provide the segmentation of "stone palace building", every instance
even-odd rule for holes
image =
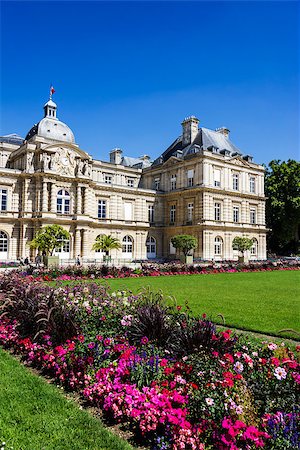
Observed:
[[[112,257],[123,260],[179,257],[171,242],[172,235],[181,234],[191,234],[198,238],[198,246],[193,253],[195,258],[220,260],[237,259],[237,252],[232,250],[232,241],[235,236],[245,236],[253,238],[253,246],[248,256],[253,259],[266,259],[265,199],[264,192],[264,168],[253,162],[251,156],[242,154],[229,138],[229,130],[223,127],[213,131],[199,126],[199,120],[191,116],[182,122],[182,134],[153,162],[147,155],[137,158],[124,156],[121,149],[111,150],[109,162],[95,160],[78,146],[70,128],[57,118],[57,106],[51,98],[44,106],[44,118],[32,127],[24,139],[13,133],[0,138],[0,260],[14,260],[20,257],[31,256],[28,244],[40,227],[52,224],[60,224],[70,232],[70,240],[63,243],[63,247],[57,252],[63,260],[73,259],[78,255],[85,259],[102,260],[102,253],[93,251],[92,246],[98,235],[109,234],[118,239],[122,245],[122,249],[112,251]]]

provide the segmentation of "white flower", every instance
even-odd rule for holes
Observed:
[[[285,369],[281,367],[277,367],[274,372],[275,377],[279,380],[285,379],[287,375],[287,373]]]
[[[243,371],[244,367],[242,363],[238,361],[234,364],[234,369],[237,373],[241,373]]]
[[[271,343],[268,344],[268,349],[271,350],[276,350],[277,348],[277,344],[271,342]]]
[[[112,294],[111,292],[111,297],[116,297],[116,293],[114,291]]]
[[[238,405],[235,410],[236,414],[240,415],[241,414],[243,413],[243,407],[239,405]]]
[[[206,398],[205,400],[207,405],[209,406],[213,406],[214,404],[214,400],[211,398]]]

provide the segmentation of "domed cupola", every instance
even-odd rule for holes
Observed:
[[[62,142],[75,143],[74,135],[71,129],[64,123],[59,120],[56,115],[57,111],[57,107],[56,103],[52,99],[52,95],[50,90],[50,96],[49,100],[45,103],[44,108],[44,117],[39,123],[34,125],[28,133],[25,140],[30,140],[33,136],[37,136],[49,139],[49,140]]]

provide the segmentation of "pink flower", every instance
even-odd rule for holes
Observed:
[[[88,345],[89,350],[90,349],[93,349],[95,347],[95,343],[94,342],[90,342]]]
[[[142,345],[146,345],[149,341],[149,339],[145,336],[141,338],[141,343]]]

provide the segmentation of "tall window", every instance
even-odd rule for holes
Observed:
[[[133,209],[132,206],[133,206],[131,202],[125,202],[124,205],[124,220],[127,221],[132,221],[132,213]]]
[[[7,209],[7,189],[0,189],[0,205],[1,211],[6,211]]]
[[[6,233],[2,231],[0,231],[0,253],[3,253],[8,251],[8,238]]]
[[[234,206],[233,209],[233,222],[238,223],[239,221],[239,208],[238,206]]]
[[[214,169],[214,186],[216,187],[220,187],[221,185],[221,170],[219,169]]]
[[[151,223],[155,222],[154,221],[154,205],[149,205],[148,208],[148,221]]]
[[[160,178],[155,178],[154,180],[155,190],[159,190],[160,188]]]
[[[221,219],[221,204],[219,203],[215,203],[214,207],[215,217],[215,221],[220,221]]]
[[[255,177],[250,177],[249,184],[250,184],[249,188],[250,186],[250,193],[255,193]]]
[[[187,208],[187,220],[190,224],[193,220],[193,216],[194,204],[192,203],[188,203]]]
[[[233,179],[232,177],[233,185],[233,190],[239,190],[239,175],[237,174],[233,174]]]
[[[214,254],[217,255],[221,255],[222,253],[222,247],[223,241],[221,237],[216,237],[214,243]]]
[[[67,239],[62,238],[57,241],[62,243],[62,246],[56,248],[55,251],[59,253],[69,253],[70,251],[70,241]]]
[[[250,224],[256,224],[256,210],[255,208],[251,208],[250,211]]]
[[[170,186],[171,190],[175,190],[176,188],[176,175],[172,175],[170,179]]]
[[[106,212],[107,210],[106,205],[106,201],[104,200],[98,200],[98,218],[101,219],[105,219],[106,217]]]
[[[132,253],[133,249],[133,239],[129,236],[128,235],[124,237],[122,241],[122,253]]]
[[[191,169],[187,171],[187,185],[188,187],[192,187],[194,184],[194,171],[195,170]]]
[[[57,213],[60,214],[70,214],[70,196],[69,192],[64,189],[61,190],[57,192]]]
[[[174,205],[173,204],[170,208],[170,223],[173,223],[171,224],[175,223],[176,213],[176,206]]]
[[[258,246],[258,242],[255,238],[253,240],[253,244],[250,250],[250,254],[253,255],[257,255]]]
[[[150,236],[151,237],[148,237],[146,242],[147,254],[148,257],[155,257],[156,255],[156,241],[154,237]]]

